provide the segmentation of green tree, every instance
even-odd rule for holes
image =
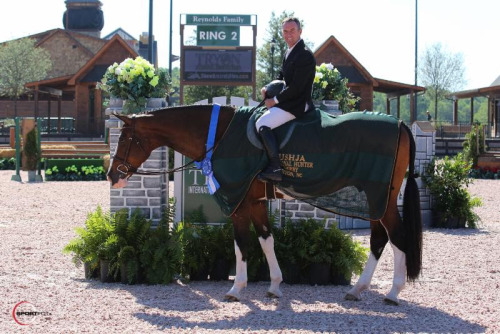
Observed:
[[[41,48],[36,48],[34,39],[24,38],[6,43],[3,47],[0,47],[0,73],[3,73],[0,77],[0,95],[11,97],[14,101],[14,114],[17,118],[17,101],[20,96],[28,92],[25,84],[31,82],[40,80],[46,77],[47,73],[52,67],[49,53],[45,50]]]
[[[465,85],[465,80],[464,75],[465,71],[462,53],[453,54],[442,47],[440,42],[429,47],[424,53],[419,63],[419,69],[421,81],[427,88],[427,93],[430,94],[434,102],[434,120],[438,120],[438,101],[443,99],[448,92],[459,90]]]

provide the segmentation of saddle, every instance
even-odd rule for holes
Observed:
[[[339,116],[334,116],[317,109],[308,113],[301,118],[285,124],[273,130],[280,143],[280,158],[283,169],[283,181],[275,185],[279,190],[287,195],[334,213],[365,219],[379,219],[383,216],[387,204],[399,137],[399,121],[394,117],[385,114],[369,112],[354,112]],[[244,197],[256,175],[267,165],[267,157],[255,130],[255,120],[267,109],[263,108],[254,111],[249,107],[243,107],[238,110],[212,156],[214,174],[221,186],[214,196],[224,213],[229,215],[234,212]]]

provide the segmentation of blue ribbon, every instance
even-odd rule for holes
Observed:
[[[198,169],[201,169],[202,173],[207,177],[207,186],[210,193],[212,196],[220,187],[220,186],[213,174],[211,159],[214,145],[220,109],[220,104],[214,104],[213,106],[209,128],[206,147],[207,153],[204,159],[200,162],[195,161],[195,164]]]

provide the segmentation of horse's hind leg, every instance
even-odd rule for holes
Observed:
[[[373,275],[381,255],[388,240],[387,232],[379,221],[371,221],[370,224],[371,228],[370,249],[369,259],[360,277],[355,286],[350,289],[344,299],[351,300],[361,300],[361,292],[369,288]]]
[[[231,301],[240,301],[240,293],[243,288],[247,286],[247,269],[248,249],[250,233],[249,226],[250,228],[250,218],[245,212],[245,210],[238,209],[236,213],[232,216],[235,240],[234,244],[236,259],[236,275],[233,286],[225,295],[225,299]]]
[[[257,201],[252,207],[251,216],[254,226],[259,237],[259,241],[269,266],[271,283],[270,287],[268,290],[268,296],[278,298],[282,296],[282,293],[279,288],[280,284],[282,281],[282,274],[274,250],[274,239],[271,233],[271,227],[269,223],[267,212],[266,203],[265,201]]]
[[[382,221],[382,222],[388,231],[390,242],[393,250],[394,264],[393,284],[390,291],[386,296],[384,300],[387,304],[398,305],[399,303],[398,296],[400,292],[404,287],[406,280],[406,256],[404,246],[404,238],[403,223],[399,214],[396,204],[394,203],[388,207],[388,210]]]

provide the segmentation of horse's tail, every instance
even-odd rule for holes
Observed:
[[[416,147],[414,139],[410,129],[402,122],[402,126],[408,134],[410,142],[410,148],[409,152],[410,156],[409,168],[406,186],[404,193],[403,204],[403,224],[405,231],[406,258],[407,276],[408,280],[412,281],[418,278],[421,270],[422,260],[422,227],[419,190],[415,179],[417,175],[415,173],[415,161]]]

